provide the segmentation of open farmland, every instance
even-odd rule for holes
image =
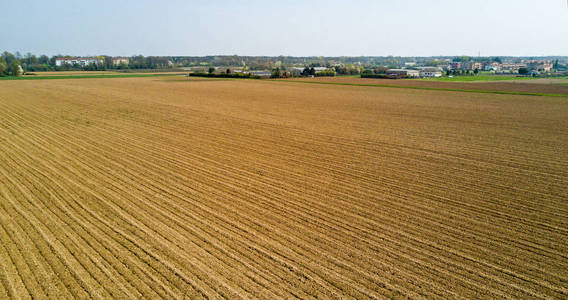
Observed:
[[[295,78],[286,80],[297,81],[323,83],[378,85],[386,85],[402,87],[432,88],[437,89],[450,89],[480,91],[493,91],[511,93],[532,93],[543,94],[568,95],[568,79],[531,79],[503,81],[483,81],[455,82],[432,79],[398,79],[400,80],[350,77],[318,77],[314,78]]]
[[[149,78],[127,78],[0,81],[0,298],[181,298],[185,296],[195,298],[347,298],[568,298],[568,98],[504,95],[298,83],[282,81]]]

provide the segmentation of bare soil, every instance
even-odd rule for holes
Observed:
[[[562,98],[429,91],[250,80],[185,81],[156,78],[0,81],[0,298],[333,298],[567,298],[568,292],[568,103]]]

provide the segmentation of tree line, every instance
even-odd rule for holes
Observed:
[[[21,66],[21,63],[18,56],[6,51],[0,55],[0,76],[19,76],[24,72]]]
[[[63,64],[57,67],[56,62],[56,58],[72,58],[72,56],[64,55],[57,55],[50,57],[43,55],[38,56],[34,54],[30,53],[23,55],[19,52],[11,53],[5,50],[0,56],[0,76],[18,76],[28,72],[43,71],[56,71],[79,70],[92,71],[118,69],[162,69],[174,67],[171,61],[168,57],[147,56],[147,57],[140,55],[128,57],[129,64],[113,64],[113,58],[110,56],[102,56],[96,57],[101,59],[102,63],[93,63],[82,66],[77,64]]]
[[[422,66],[437,66],[447,64],[449,60],[456,62],[516,62],[525,59],[535,59],[538,57],[479,57],[457,56],[421,57],[407,57],[391,56],[379,57],[371,56],[349,57],[326,57],[318,56],[302,57],[280,56],[239,56],[235,55],[215,56],[149,56],[137,55],[128,57],[128,64],[114,64],[111,56],[98,56],[102,63],[90,64],[84,66],[67,64],[56,66],[57,57],[70,58],[72,56],[58,55],[53,56],[37,55],[30,53],[23,55],[18,52],[12,53],[5,51],[0,57],[0,76],[16,76],[27,72],[44,71],[86,70],[91,71],[125,69],[166,69],[178,67],[240,67],[245,71],[264,70],[273,70],[275,76],[285,76],[288,72],[292,76],[317,76],[311,68],[324,67],[335,72],[336,75],[359,75],[366,69],[372,69],[378,67],[399,68],[407,62],[412,62]],[[539,59],[548,59],[554,61],[554,70],[567,71],[568,57],[539,57]],[[298,74],[293,74],[285,70],[286,66],[302,66],[310,68]],[[331,72],[327,71],[319,76],[333,76]]]

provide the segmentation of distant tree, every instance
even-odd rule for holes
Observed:
[[[20,64],[19,64],[18,60],[12,60],[8,67],[8,71],[9,75],[15,76],[19,76],[22,75],[21,68]]]
[[[231,72],[230,68],[227,68],[226,70],[226,74],[230,74]]]
[[[36,56],[29,52],[27,52],[22,62],[26,65],[28,66],[39,63],[38,62],[38,60]]]
[[[210,74],[214,73],[215,69],[214,67],[209,67],[208,72]]]
[[[277,67],[272,70],[271,78],[280,78],[281,76],[280,68],[278,67]]]
[[[502,62],[501,58],[499,57],[495,57],[494,56],[493,61],[498,63],[501,64]]]
[[[312,67],[309,69],[309,75],[314,76],[316,73],[315,69],[316,68]]]
[[[41,64],[45,64],[45,65],[49,64],[49,57],[45,55],[41,55],[39,58],[39,63]]]
[[[2,57],[3,57],[7,65],[9,66],[13,60],[16,60],[16,57],[12,54],[9,52],[6,51],[2,53]]]
[[[3,76],[8,75],[6,74],[7,68],[7,67],[4,57],[0,57],[0,77]]]
[[[519,68],[518,73],[522,75],[527,75],[529,72],[528,68],[524,67],[520,67],[522,68]]]
[[[104,69],[110,69],[114,68],[113,61],[111,56],[103,56],[103,59]]]
[[[342,75],[346,75],[347,73],[348,72],[346,67],[344,66],[336,66],[335,69],[336,73]]]
[[[378,67],[374,69],[374,73],[377,74],[386,74],[386,71],[389,70],[385,67]]]
[[[57,66],[56,65],[56,61],[57,57],[61,56],[62,55],[58,55],[56,56],[52,56],[49,60],[49,65],[53,67]]]

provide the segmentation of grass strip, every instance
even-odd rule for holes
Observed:
[[[568,77],[564,76],[552,77],[522,77],[502,75],[478,75],[476,76],[461,76],[447,77],[431,78],[413,79],[411,80],[426,81],[451,82],[472,82],[481,81],[485,82],[504,81],[515,81],[519,80],[526,81],[530,81],[540,79],[567,79]]]
[[[110,74],[108,75],[68,75],[58,76],[60,75],[52,76],[22,76],[16,77],[12,76],[6,77],[0,77],[0,80],[43,80],[48,79],[46,80],[57,79],[76,79],[99,78],[119,78],[142,77],[156,77],[173,76],[177,76],[180,74]]]
[[[535,93],[531,92],[500,91],[482,90],[461,89],[447,88],[426,87],[410,86],[403,86],[383,84],[361,84],[351,83],[329,82],[298,81],[291,80],[286,82],[304,83],[313,84],[321,84],[336,85],[353,86],[376,87],[392,88],[409,89],[423,90],[444,91],[460,92],[475,93],[496,94],[515,95],[538,96],[559,97],[563,97],[568,98],[568,95],[564,94]],[[276,81],[284,81],[282,80],[273,80]]]

